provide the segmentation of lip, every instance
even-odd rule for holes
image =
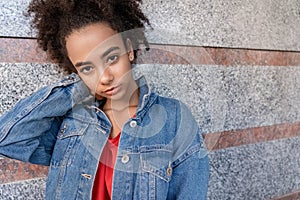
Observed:
[[[111,96],[116,94],[116,92],[117,94],[120,89],[120,85],[116,85],[118,86],[114,86],[107,89],[102,92],[103,93],[106,95]]]

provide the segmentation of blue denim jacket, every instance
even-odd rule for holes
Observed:
[[[91,199],[92,189],[101,153],[110,133],[111,124],[107,117],[98,107],[101,102],[94,100],[85,85],[76,74],[72,74],[60,82],[41,89],[29,97],[20,101],[15,107],[0,118],[0,154],[7,157],[42,165],[50,165],[46,188],[46,199]],[[114,200],[134,199],[138,200],[145,199],[195,199],[199,200],[206,199],[209,175],[209,167],[207,153],[199,128],[190,111],[184,104],[177,100],[159,96],[150,90],[144,78],[137,80],[140,91],[140,100],[135,117],[128,120],[123,127],[120,139],[114,172],[112,194]]]

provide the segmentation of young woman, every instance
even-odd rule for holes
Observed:
[[[50,165],[46,191],[46,199],[164,199],[205,199],[208,185],[209,171],[207,154],[200,130],[189,109],[178,100],[162,97],[153,92],[143,76],[135,81],[131,71],[140,43],[148,46],[143,30],[149,22],[140,9],[140,0],[33,0],[29,7],[29,13],[34,17],[33,22],[38,32],[38,43],[58,64],[73,73],[60,82],[41,89],[27,98],[19,102],[15,107],[0,118],[0,154],[11,158],[42,165]]]

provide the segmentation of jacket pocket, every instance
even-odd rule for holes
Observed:
[[[143,172],[148,172],[163,180],[167,182],[169,182],[172,174],[171,163],[171,158],[172,152],[164,149],[151,149],[146,151],[148,152],[141,152],[141,160],[142,168]]]
[[[82,136],[84,135],[87,128],[88,128],[89,124],[73,118],[68,117],[63,120],[59,132],[57,135],[57,138],[52,157],[51,162],[52,167],[67,166],[71,165],[75,155],[80,145],[80,141]]]
[[[141,176],[140,199],[151,199],[155,200],[160,199],[166,199],[168,191],[170,181],[172,176],[172,172],[171,161],[172,152],[162,148],[153,147],[155,148],[151,148],[144,152],[141,152],[141,165],[142,171]]]

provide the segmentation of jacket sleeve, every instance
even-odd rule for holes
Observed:
[[[208,156],[203,154],[203,150],[194,147],[189,150],[188,158],[180,158],[177,162],[173,167],[172,177],[170,183],[171,190],[169,190],[168,199],[173,199],[206,200],[207,190],[208,190],[209,172],[209,161]]]
[[[89,96],[89,91],[77,75],[72,74],[60,82],[43,88],[34,93],[30,96],[18,102],[15,107],[0,117],[0,155],[19,160],[36,164],[49,165],[52,153],[52,151],[56,141],[56,136],[60,128],[63,117],[75,104],[79,103]]]
[[[205,145],[201,132],[201,130],[198,125],[188,108],[182,103],[180,107],[181,112],[180,116],[181,120],[178,121],[178,130],[177,137],[181,138],[176,145],[176,148],[179,150],[174,161],[173,161],[171,166],[172,172],[171,181],[170,179],[169,188],[168,199],[174,199],[205,200],[207,194],[209,178],[209,165],[208,152]]]

